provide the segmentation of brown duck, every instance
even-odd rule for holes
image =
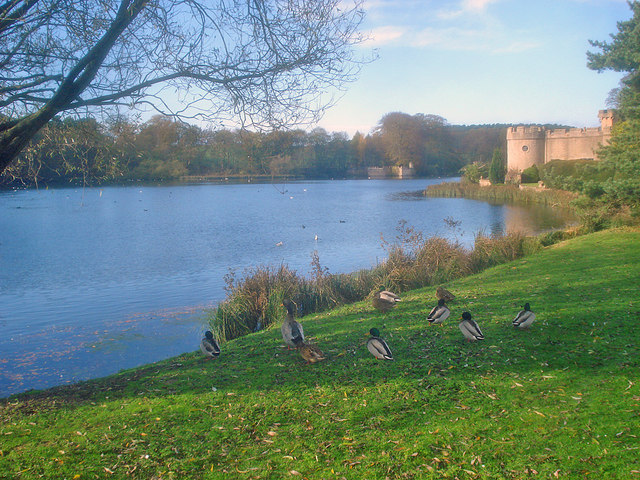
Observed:
[[[436,295],[438,299],[442,299],[446,302],[450,302],[454,300],[455,299],[455,295],[454,295],[443,287],[438,287],[436,290]]]
[[[380,290],[374,295],[372,299],[372,303],[373,307],[382,312],[387,312],[395,307],[396,303],[401,301],[400,297],[392,292],[383,289],[385,288],[380,286]]]
[[[296,347],[307,364],[311,363],[315,363],[326,359],[323,353],[319,348],[314,345],[309,344],[304,342],[300,337],[296,337],[294,340]]]

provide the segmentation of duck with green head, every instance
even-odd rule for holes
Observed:
[[[461,320],[459,324],[459,328],[467,341],[471,341],[484,340],[484,336],[480,329],[478,325],[472,318],[470,312],[466,311],[462,313]]]
[[[206,357],[208,359],[214,358],[219,356],[221,351],[218,343],[213,336],[212,331],[205,331],[205,337],[201,339],[200,347],[201,351]]]
[[[286,308],[287,315],[281,327],[281,332],[283,340],[288,349],[293,349],[297,348],[296,340],[299,339],[303,344],[305,339],[302,325],[294,319],[295,305],[291,300],[284,300],[282,305]]]
[[[391,351],[388,345],[385,340],[380,337],[380,331],[376,328],[371,328],[369,332],[370,337],[367,341],[367,349],[376,359],[393,360],[393,356]]]
[[[519,311],[517,315],[512,322],[513,326],[518,328],[527,329],[532,325],[536,318],[535,314],[531,310],[530,305],[528,302],[523,305],[523,310]]]
[[[429,325],[443,325],[444,320],[448,318],[450,314],[450,310],[445,304],[445,299],[439,299],[437,305],[432,309],[427,318]]]

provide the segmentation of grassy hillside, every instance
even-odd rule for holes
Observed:
[[[537,254],[446,285],[459,297],[451,306],[452,316],[443,327],[428,327],[425,317],[435,300],[433,287],[408,293],[392,313],[381,315],[364,302],[302,319],[305,331],[330,357],[322,364],[306,365],[296,353],[282,348],[279,327],[225,343],[221,357],[208,362],[196,352],[94,381],[13,397],[0,403],[0,478],[138,478],[142,479],[227,478],[391,479],[396,478],[600,478],[640,478],[640,352],[637,344],[640,338],[640,230],[598,232],[550,247]],[[376,325],[397,357],[395,362],[378,362],[365,350],[365,332]],[[486,335],[484,343],[466,344],[456,322],[463,310],[470,310]],[[529,301],[538,319],[530,331],[515,331],[509,323],[524,302]]]

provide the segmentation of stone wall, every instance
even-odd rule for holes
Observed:
[[[367,167],[367,174],[368,178],[375,179],[394,177],[397,178],[412,178],[415,174],[415,169],[411,166],[387,166],[383,167]]]
[[[508,177],[512,178],[533,165],[541,165],[553,160],[597,159],[597,151],[601,145],[607,144],[611,136],[611,129],[615,120],[614,110],[601,110],[598,115],[602,127],[596,128],[548,129],[537,126],[518,126],[510,127],[507,131],[507,161]]]
[[[610,132],[608,135],[600,128],[587,128],[583,129],[550,130],[546,132],[545,151],[545,163],[555,160],[597,159],[597,150],[600,146],[608,141],[610,137]]]

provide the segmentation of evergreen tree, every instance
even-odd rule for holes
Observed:
[[[498,148],[496,148],[493,153],[493,154],[489,170],[489,179],[493,185],[494,184],[504,183],[506,172],[505,163],[503,158],[502,151]]]
[[[618,113],[621,121],[614,127],[609,145],[601,149],[599,156],[603,161],[596,169],[613,172],[609,178],[596,186],[590,183],[590,189],[604,196],[605,201],[621,204],[640,205],[640,144],[637,140],[640,136],[640,2],[633,1],[628,3],[633,12],[633,16],[629,21],[617,22],[618,32],[612,35],[612,43],[590,41],[591,45],[601,52],[588,52],[588,67],[599,72],[609,70],[627,73],[617,94]]]

